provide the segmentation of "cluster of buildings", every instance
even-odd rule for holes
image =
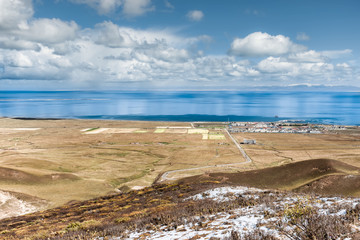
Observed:
[[[250,132],[273,133],[306,133],[319,134],[329,130],[335,129],[337,126],[327,125],[318,125],[306,123],[294,122],[282,121],[277,122],[232,122],[228,124],[228,129],[230,133],[245,132]],[[331,127],[333,129],[327,129]]]

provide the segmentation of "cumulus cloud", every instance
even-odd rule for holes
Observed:
[[[103,22],[105,23],[98,24],[95,26],[95,30],[93,34],[95,35],[95,43],[104,45],[112,48],[121,47],[125,46],[125,40],[121,35],[118,26],[110,22]]]
[[[52,50],[46,47],[42,47],[39,51],[29,50],[22,51],[12,50],[0,50],[0,65],[5,65],[4,71],[0,73],[0,79],[4,79],[35,80],[43,80],[62,79],[66,78],[67,73],[66,68],[71,65],[66,58],[60,56],[54,55]]]
[[[137,29],[121,26],[108,21],[97,24],[94,28],[81,29],[75,22],[44,18],[34,18],[31,1],[21,0],[4,1],[0,0],[0,11],[7,9],[7,13],[0,16],[0,79],[1,83],[27,80],[32,83],[39,80],[43,81],[44,85],[51,86],[51,81],[60,82],[64,85],[83,87],[100,85],[108,88],[134,85],[171,88],[188,86],[199,87],[239,86],[288,84],[296,84],[306,82],[317,84],[324,82],[336,84],[340,81],[357,81],[357,64],[344,61],[344,57],[351,56],[351,50],[325,51],[308,50],[303,46],[295,44],[287,37],[282,35],[272,36],[266,33],[255,32],[242,39],[238,38],[234,40],[228,55],[209,55],[201,51],[201,43],[212,43],[212,38],[206,35],[185,37],[174,30],[164,29]],[[135,5],[146,9],[151,8],[150,1],[133,1]],[[100,1],[83,1],[78,3],[100,3]],[[27,10],[22,8],[19,3],[28,6]],[[114,6],[114,1],[108,1],[109,6]],[[122,8],[127,3],[122,0]],[[243,58],[251,56],[260,58]]]
[[[6,65],[10,67],[20,67],[22,68],[27,67],[32,67],[33,65],[33,63],[27,55],[22,52],[14,52],[13,54],[5,56],[5,62],[7,63]]]
[[[68,40],[74,39],[79,28],[77,24],[73,21],[69,22],[65,22],[59,19],[36,19],[25,25],[24,24],[23,28],[15,32],[18,35],[25,39],[42,43],[53,43],[62,42]]]
[[[19,37],[9,35],[8,34],[4,36],[0,36],[0,48],[2,49],[6,49],[25,50],[30,50],[28,49],[39,50],[40,48],[40,47],[38,43],[27,40],[17,38]]]
[[[204,15],[202,11],[198,10],[192,10],[194,11],[189,11],[187,15],[187,18],[192,21],[201,21],[203,19]]]
[[[228,53],[231,55],[249,57],[277,56],[286,54],[294,52],[298,52],[305,49],[305,47],[294,43],[287,37],[280,35],[273,36],[266,33],[259,32],[255,32],[250,34],[244,38],[237,38],[232,42],[231,47]]]
[[[99,14],[103,14],[101,15],[107,14],[114,11],[123,4],[123,0],[70,0],[71,2],[79,4],[85,4],[97,10]]]
[[[156,8],[155,7],[151,5],[151,0],[124,0],[123,12],[126,16],[131,17],[135,17],[140,16],[146,13],[147,12],[152,11]]]
[[[0,32],[0,47],[4,48],[21,50],[22,49],[26,49],[39,50],[39,44],[53,44],[70,40],[74,39],[79,29],[78,25],[74,22],[65,22],[61,20],[57,19],[32,19],[23,24],[20,28],[15,28]]]
[[[298,33],[296,39],[299,41],[308,41],[310,38],[306,33],[302,32],[300,33]]]
[[[61,42],[74,39],[79,28],[75,22],[66,22],[59,19],[35,19],[32,17],[33,13],[33,9],[32,2],[28,0],[12,0],[10,1],[0,0],[0,47],[7,49],[28,50],[26,49],[39,50],[40,48],[40,44]]]
[[[96,25],[94,29],[87,29],[86,34],[98,44],[113,48],[135,48],[154,47],[154,48],[158,45],[166,45],[170,47],[182,48],[187,47],[192,44],[199,42],[206,42],[211,41],[210,37],[206,35],[197,36],[197,37],[184,38],[179,36],[175,33],[169,30],[165,30],[153,29],[143,30],[135,29],[127,27],[119,26],[111,22],[107,21]]]
[[[25,24],[28,18],[32,17],[33,13],[32,1],[30,0],[0,0],[0,30],[18,28]]]
[[[122,13],[127,17],[137,17],[143,15],[148,12],[153,10],[156,8],[151,4],[151,0],[69,0],[72,2],[78,4],[83,4],[87,5],[96,10],[101,15],[106,15],[114,12],[121,8],[122,8]],[[172,6],[169,2],[167,5]]]
[[[326,56],[319,52],[313,51],[315,50],[309,50],[311,51],[307,51],[290,54],[287,58],[288,60],[298,62],[323,62],[327,61]]]
[[[119,26],[111,22],[102,22],[92,29],[85,29],[79,32],[74,38],[67,41],[54,43],[46,42],[38,43],[40,50],[32,50],[1,48],[0,53],[0,66],[4,66],[0,74],[0,79],[40,79],[56,81],[63,80],[78,87],[94,86],[98,84],[102,86],[115,86],[139,84],[144,87],[148,86],[157,87],[169,87],[173,88],[187,86],[199,87],[234,86],[250,86],[254,84],[272,85],[281,83],[286,85],[312,81],[312,84],[317,84],[323,81],[338,81],[339,77],[346,78],[352,78],[352,70],[348,63],[331,64],[323,54],[312,50],[300,52],[295,52],[280,56],[268,57],[257,62],[250,61],[245,59],[240,61],[234,56],[208,56],[199,54],[189,48],[197,41],[207,41],[209,36],[202,36],[185,38],[166,30],[142,30]]]
[[[293,62],[289,62],[279,57],[268,57],[258,63],[258,70],[263,73],[268,74],[272,74],[273,77],[277,76],[281,76],[289,80],[293,80],[296,78],[306,77],[313,76],[311,77],[327,76],[331,75],[334,71],[334,65],[329,63],[323,62],[299,62],[297,63]]]

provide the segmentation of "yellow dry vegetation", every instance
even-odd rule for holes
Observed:
[[[209,139],[214,140],[222,140],[226,139],[224,135],[222,134],[209,134]]]
[[[171,170],[240,162],[244,161],[230,139],[204,141],[201,134],[186,134],[189,123],[121,121],[79,120],[30,120],[0,119],[0,124],[4,130],[0,135],[0,189],[32,195],[49,201],[49,207],[57,206],[73,200],[84,200],[118,191],[118,189],[130,189],[137,186],[150,186],[160,173]],[[169,128],[160,134],[156,133],[163,129],[155,128],[160,125],[175,126],[177,128]],[[10,131],[10,129],[21,128],[38,128],[33,131]],[[197,133],[207,132],[206,128],[201,130]],[[229,145],[219,145],[225,141]]]
[[[233,134],[240,143],[245,139],[256,139],[256,145],[242,145],[249,156],[253,159],[256,166],[260,168],[279,165],[292,162],[313,159],[328,159],[339,160],[354,166],[360,167],[360,135],[356,134],[336,134],[332,133],[328,134],[298,134],[276,133],[236,133],[238,134]]]
[[[209,130],[207,129],[198,129],[194,128],[196,129],[188,129],[188,134],[208,134],[209,132]]]
[[[83,200],[140,186],[149,186],[163,172],[182,169],[193,169],[169,174],[169,178],[176,178],[216,171],[226,171],[233,172],[275,166],[296,161],[323,158],[338,160],[360,167],[360,135],[350,134],[292,134],[246,133],[233,134],[239,143],[246,139],[256,139],[257,145],[241,145],[254,162],[247,164],[218,167],[224,164],[241,163],[244,159],[230,138],[222,130],[188,129],[190,123],[168,122],[121,121],[82,120],[20,120],[2,118],[0,122],[0,189],[28,194],[49,201],[49,207],[57,206],[73,200]],[[156,128],[159,126],[168,126],[168,128]],[[92,132],[100,132],[96,134],[85,134]]]
[[[154,133],[164,133],[166,129],[162,128],[159,128],[155,130]]]
[[[165,129],[165,133],[172,133],[183,134],[187,133],[187,129],[183,128],[168,128],[170,129]]]

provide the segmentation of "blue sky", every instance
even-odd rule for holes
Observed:
[[[358,26],[360,22],[360,1],[354,0],[236,0],[56,0],[0,0],[0,90],[35,90],[117,89],[121,90],[166,89],[177,90],[224,89],[239,90],[255,88],[299,86],[351,86],[360,87],[360,31]]]

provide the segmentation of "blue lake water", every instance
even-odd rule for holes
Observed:
[[[0,117],[46,118],[68,118],[101,119],[146,120],[188,121],[275,121],[284,119],[301,120],[312,122],[351,125],[360,125],[360,93],[350,92],[218,92],[124,92],[107,91],[103,92],[86,91],[51,92],[47,91],[0,91]]]

